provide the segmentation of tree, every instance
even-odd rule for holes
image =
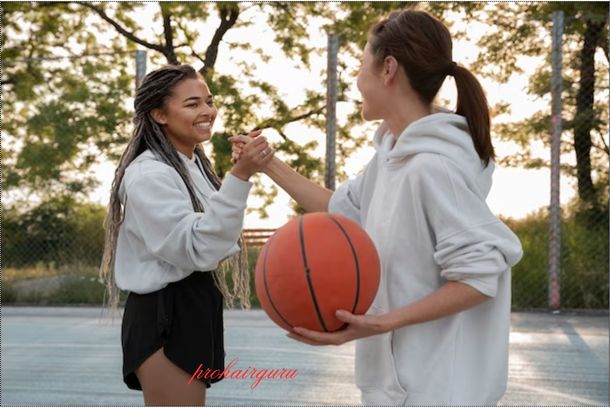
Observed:
[[[493,12],[487,8],[477,15],[478,20],[489,24],[491,29],[480,40],[481,52],[475,65],[480,73],[505,82],[513,73],[521,73],[518,56],[545,56],[544,63],[539,66],[530,81],[529,92],[541,98],[548,98],[550,93],[551,67],[550,33],[552,26],[552,11],[563,10],[565,22],[563,52],[563,105],[564,113],[562,153],[574,154],[576,165],[562,165],[563,172],[576,178],[578,195],[582,205],[596,214],[607,211],[608,145],[605,139],[608,133],[608,76],[608,3],[494,3]],[[550,142],[550,105],[544,112],[537,112],[524,121],[496,126],[499,136],[504,139],[518,142],[524,149],[522,154],[506,158],[503,163],[533,168],[548,167],[549,163],[533,156],[531,150],[531,140],[541,140],[547,147]],[[605,56],[605,62],[595,59],[597,51]]]
[[[251,29],[253,16],[263,14],[285,56],[310,69],[310,55],[325,53],[325,48],[315,48],[311,39],[325,33],[311,31],[310,27],[315,20],[323,21],[322,29],[341,33],[343,52],[358,57],[365,42],[368,27],[375,18],[401,6],[397,3],[334,4],[330,3],[192,3],[170,2],[158,3],[156,16],[144,26],[138,18],[146,5],[142,3],[107,3],[69,2],[65,3],[4,3],[2,44],[6,69],[1,75],[6,105],[6,134],[13,140],[6,152],[3,168],[6,190],[20,189],[28,198],[37,193],[40,199],[68,191],[84,197],[97,182],[88,169],[100,156],[116,160],[129,135],[131,113],[125,103],[133,94],[132,60],[136,47],[146,48],[155,63],[201,63],[200,69],[218,100],[225,129],[213,137],[213,158],[217,172],[222,176],[230,168],[228,135],[259,128],[274,128],[285,140],[276,148],[294,169],[308,177],[321,181],[322,162],[308,153],[318,145],[316,141],[303,146],[297,146],[287,133],[287,125],[298,122],[320,129],[325,128],[325,68],[319,69],[321,80],[309,88],[303,101],[297,106],[288,106],[275,85],[253,77],[253,63],[239,62],[242,74],[237,77],[217,71],[218,55],[237,49],[248,53],[262,64],[269,60],[269,53],[250,42],[233,42],[226,39],[230,30]],[[358,100],[350,100],[346,93],[351,81],[347,63],[340,64],[340,100],[353,102],[354,110],[346,125],[338,129],[339,165],[367,140],[366,136],[350,134],[353,127],[361,123]],[[459,6],[450,4],[430,6],[440,13]],[[201,34],[210,26],[215,27],[207,39]],[[153,35],[146,27],[156,28]],[[272,189],[267,202],[274,198]]]
[[[2,3],[2,53],[4,69],[2,73],[2,93],[4,105],[3,137],[4,142],[2,170],[5,190],[20,189],[26,199],[23,206],[35,196],[40,200],[47,196],[68,192],[83,199],[96,182],[95,177],[87,171],[100,151],[107,151],[108,147],[126,140],[129,113],[119,101],[125,98],[133,87],[126,60],[115,56],[130,52],[135,48],[117,39],[111,39],[100,48],[92,26],[103,36],[103,28],[90,23],[87,13],[72,12],[67,5],[45,3],[34,5],[27,3]]]
[[[245,5],[234,3],[158,3],[161,32],[156,40],[145,40],[135,16],[144,5],[140,3],[75,3],[8,3],[4,5],[2,20],[5,29],[2,41],[6,69],[1,76],[6,105],[5,137],[10,139],[9,147],[4,150],[3,171],[6,190],[19,188],[27,198],[38,192],[39,199],[66,191],[83,196],[95,186],[95,179],[92,174],[84,175],[100,153],[115,160],[128,138],[130,113],[123,102],[133,94],[132,77],[129,73],[132,56],[137,46],[153,50],[153,60],[163,57],[166,63],[190,62],[194,59],[202,62],[201,72],[207,79],[221,106],[225,129],[214,137],[214,162],[221,177],[229,167],[230,147],[225,137],[252,128],[269,127],[276,129],[288,141],[279,148],[289,153],[295,151],[295,146],[289,142],[283,130],[288,123],[324,115],[323,93],[311,91],[301,107],[287,107],[274,85],[252,79],[251,67],[243,66],[245,82],[216,71],[215,66],[225,34],[231,29],[248,26],[248,21],[237,21],[247,9],[260,8],[269,13],[269,21],[288,56],[297,57],[306,65],[312,49],[306,44],[307,36],[307,19],[291,19],[292,14],[299,11],[312,16],[323,14],[323,6],[311,3],[300,5],[269,4]],[[218,26],[204,51],[194,49],[198,34],[196,28],[211,19],[213,14],[219,18]],[[314,176],[320,163],[307,155],[298,154],[291,164],[308,176]],[[271,100],[269,118],[257,114],[264,105],[263,100]],[[228,49],[252,50],[252,44],[230,44]],[[253,51],[263,60],[267,57],[262,49]],[[250,93],[243,92],[245,85],[258,90]]]
[[[359,114],[359,99],[349,96],[352,73],[346,60],[360,56],[370,25],[379,17],[403,5],[390,2],[352,3],[159,3],[151,25],[153,34],[137,18],[145,6],[141,3],[106,3],[70,2],[66,3],[4,3],[3,22],[5,29],[2,41],[6,69],[2,78],[6,110],[5,131],[19,142],[8,146],[3,170],[8,191],[17,186],[46,194],[68,191],[84,196],[95,184],[95,177],[86,171],[99,155],[115,159],[129,137],[131,112],[124,102],[133,95],[133,53],[137,47],[147,48],[154,63],[199,63],[200,70],[217,96],[225,129],[213,137],[213,161],[221,177],[230,168],[228,135],[258,128],[272,128],[285,139],[276,149],[299,172],[320,182],[323,163],[310,155],[317,142],[302,146],[295,145],[288,125],[298,122],[322,130],[325,126],[324,67],[310,67],[311,55],[325,53],[324,47],[316,48],[312,39],[331,30],[341,35],[339,86],[339,100],[351,102],[354,108],[346,124],[338,128],[338,158],[341,162],[367,141],[367,136],[354,134],[354,127],[362,124]],[[417,5],[441,17],[453,12],[456,20],[479,20],[490,27],[478,44],[483,48],[474,69],[499,81],[506,81],[512,74],[521,72],[518,62],[520,56],[546,56],[547,60],[531,78],[529,92],[543,98],[548,96],[550,85],[550,52],[548,42],[552,10],[561,9],[566,13],[564,99],[566,140],[562,144],[563,153],[575,152],[576,166],[563,165],[563,170],[577,179],[579,198],[592,206],[602,198],[600,187],[607,176],[608,147],[603,137],[607,132],[607,105],[602,102],[608,79],[600,73],[606,66],[595,65],[595,50],[603,49],[607,63],[607,3],[425,3]],[[253,66],[269,61],[269,52],[255,46],[253,42],[237,42],[228,38],[233,30],[252,30],[252,18],[262,14],[282,51],[297,64],[319,71],[321,80],[310,86],[303,101],[296,106],[288,106],[276,85],[256,78]],[[498,136],[523,144],[524,153],[503,159],[504,164],[540,167],[549,164],[532,156],[529,147],[533,138],[548,142],[549,112],[543,111],[522,122],[496,125]],[[218,71],[218,56],[235,50],[245,51],[254,62],[238,61],[242,75],[236,76]],[[322,30],[313,32],[310,28],[319,19]],[[59,54],[68,58],[63,60],[42,60]],[[451,29],[456,38],[468,34]],[[208,27],[209,36],[205,36],[202,27]]]

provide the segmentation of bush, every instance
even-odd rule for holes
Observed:
[[[1,296],[0,297],[0,304],[13,303],[15,302],[17,298],[17,294],[13,286],[10,284],[6,282],[2,282],[1,288],[0,291]]]
[[[80,203],[72,198],[61,196],[48,199],[39,205],[25,212],[21,212],[14,208],[8,208],[2,214],[3,235],[2,266],[21,268],[42,264],[52,269],[63,265],[74,264],[99,265],[102,253],[104,236],[103,223],[105,215],[105,208],[100,205],[89,203]]]
[[[561,248],[560,283],[561,309],[587,309],[608,308],[608,277],[609,237],[607,223],[599,222],[591,223],[590,218],[577,211],[569,212],[569,207],[562,217],[561,230]],[[512,303],[514,309],[541,308],[548,308],[548,256],[549,246],[548,237],[549,219],[547,210],[541,210],[519,220],[507,220],[506,222],[521,240],[524,252],[523,259],[512,269]]]
[[[104,294],[105,288],[98,278],[88,277],[71,277],[70,279],[63,283],[59,289],[51,294],[46,301],[50,304],[102,304],[104,299]]]

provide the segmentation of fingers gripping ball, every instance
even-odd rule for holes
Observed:
[[[255,277],[256,291],[262,307],[275,323],[287,330],[293,327],[302,327],[314,330],[331,332],[343,328],[344,323],[335,318],[336,309],[344,309],[356,314],[364,314],[370,306],[377,292],[380,276],[379,258],[373,242],[361,227],[349,219],[335,214],[321,213],[311,213],[291,220],[272,235],[262,249],[257,261]]]

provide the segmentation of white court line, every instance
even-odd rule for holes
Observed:
[[[509,381],[510,386],[521,388],[541,394],[546,395],[550,395],[581,403],[585,405],[592,406],[600,406],[601,402],[585,398],[578,397],[567,394],[561,392],[549,390],[541,387],[532,386],[520,383],[516,383]]]

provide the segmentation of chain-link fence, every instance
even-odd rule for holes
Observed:
[[[513,308],[548,308],[557,309],[582,308],[608,308],[609,247],[608,190],[608,37],[607,16],[591,14],[575,19],[557,10],[553,15],[552,28],[552,51],[549,57],[552,67],[550,81],[552,98],[546,145],[550,149],[551,169],[549,207],[511,224],[524,244],[524,259],[513,269]],[[560,185],[572,186],[575,191],[574,197],[560,206],[560,196],[569,192],[560,190]]]
[[[517,309],[544,308],[608,308],[609,244],[608,195],[608,41],[608,16],[591,11],[573,16],[557,12],[554,19],[548,14],[538,26],[546,30],[547,43],[540,48],[539,56],[546,61],[547,67],[532,66],[523,75],[530,77],[530,88],[541,96],[546,103],[540,112],[513,126],[494,125],[494,136],[512,134],[526,146],[538,136],[551,157],[550,161],[522,154],[518,164],[529,167],[551,168],[549,206],[517,219],[513,218],[505,220],[521,239],[524,249],[524,258],[513,270],[513,307]],[[35,205],[24,206],[18,200],[5,202],[2,214],[2,233],[3,301],[24,300],[13,293],[11,287],[23,280],[46,279],[54,275],[86,276],[99,294],[101,287],[96,277],[103,244],[104,206],[83,201],[82,197],[66,192]],[[570,192],[560,188],[573,187],[574,195],[571,200],[560,200]],[[2,166],[19,166],[18,160],[12,158]],[[16,158],[19,153],[19,147],[15,145],[10,147]],[[530,39],[534,48],[536,39]]]

